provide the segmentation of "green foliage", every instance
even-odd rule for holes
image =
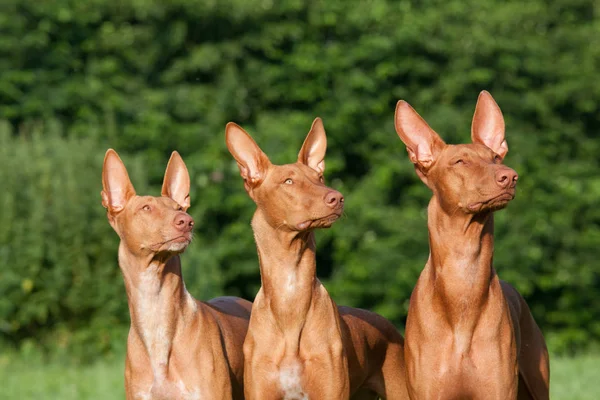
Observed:
[[[117,261],[118,237],[109,225],[100,199],[102,161],[104,155],[95,138],[61,138],[59,125],[37,126],[14,137],[6,123],[0,126],[0,157],[3,161],[0,176],[5,188],[0,194],[2,209],[0,216],[0,265],[6,266],[0,272],[0,332],[9,340],[27,347],[36,342],[60,352],[73,353],[84,359],[92,359],[100,353],[124,347],[129,316],[123,282]],[[203,266],[200,273],[191,268],[187,283],[211,297],[222,291],[214,260],[206,259],[205,253],[195,251],[200,247],[195,243],[185,255],[189,263]],[[124,157],[130,176],[140,194],[148,192],[142,157]]]
[[[276,164],[293,161],[314,116],[322,116],[328,133],[327,180],[346,195],[346,218],[319,235],[318,270],[338,303],[374,309],[401,326],[406,315],[409,296],[428,253],[425,209],[431,193],[417,179],[393,127],[393,107],[400,97],[410,102],[449,144],[468,141],[470,120],[479,90],[488,89],[505,113],[510,151],[506,163],[521,174],[515,202],[497,215],[495,261],[498,273],[523,293],[554,350],[574,349],[600,339],[600,321],[598,249],[600,244],[598,103],[600,87],[596,74],[600,59],[600,27],[593,1],[433,0],[310,1],[288,0],[170,1],[130,0],[56,1],[8,0],[0,14],[3,33],[0,43],[0,116],[17,129],[45,121],[44,134],[3,134],[1,176],[7,188],[1,195],[0,280],[0,329],[10,340],[19,341],[49,329],[103,332],[127,321],[125,299],[116,264],[116,235],[110,230],[99,204],[101,158],[107,144],[132,157],[125,159],[139,193],[146,183],[156,192],[170,151],[177,148],[185,159],[193,179],[191,212],[197,223],[195,241],[184,257],[184,273],[189,290],[202,300],[223,293],[253,298],[259,284],[257,260],[249,223],[254,206],[244,191],[234,162],[224,147],[224,124],[232,119],[247,128]],[[103,349],[101,334],[80,339]],[[57,122],[63,127],[62,140],[52,133]]]
[[[0,157],[2,164],[0,175],[4,188],[0,193],[1,212],[0,217],[0,291],[0,327],[2,334],[12,340],[31,338],[42,341],[50,329],[55,334],[45,338],[63,348],[77,343],[93,354],[107,349],[113,327],[127,321],[128,310],[123,300],[123,284],[116,262],[117,237],[106,222],[105,212],[101,206],[98,185],[103,154],[98,148],[95,138],[75,139],[64,139],[59,136],[61,128],[54,124],[35,127],[16,136],[12,135],[7,125],[0,126]],[[132,167],[132,176],[139,177],[141,170],[138,163]]]

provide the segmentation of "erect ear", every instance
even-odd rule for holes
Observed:
[[[109,149],[106,153],[104,161],[102,174],[103,190],[101,193],[102,199],[102,205],[111,213],[117,213],[123,210],[128,200],[137,194],[130,180],[125,166],[118,155],[113,149]]]
[[[471,132],[472,142],[483,144],[494,151],[503,159],[509,150],[505,138],[505,122],[501,110],[489,92],[483,90],[479,95],[472,123]]]
[[[173,151],[170,158],[165,172],[161,194],[164,196],[169,197],[179,204],[185,211],[190,207],[190,197],[189,193],[190,189],[190,177],[186,166],[183,160],[177,151]]]
[[[298,161],[310,167],[321,174],[325,171],[325,164],[324,160],[326,151],[327,141],[325,130],[321,119],[317,117],[314,121],[298,155]]]
[[[240,174],[244,180],[246,189],[248,191],[252,188],[260,184],[265,178],[270,162],[268,158],[246,131],[236,124],[231,122],[226,125],[226,143],[229,150],[236,161],[240,170]]]
[[[395,114],[395,126],[397,134],[406,146],[411,161],[415,166],[418,172],[425,174],[434,162],[445,144],[445,143],[439,136],[406,101],[400,100],[397,104]]]

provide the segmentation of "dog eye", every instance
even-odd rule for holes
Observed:
[[[465,163],[463,159],[459,159],[455,161],[454,164],[463,164]]]
[[[496,154],[494,157],[494,162],[496,163],[500,163],[502,162],[502,158],[498,155]]]
[[[177,211],[183,211],[183,207],[182,206],[178,206]]]
[[[284,183],[289,185],[293,184],[293,183],[292,179],[289,178],[285,180]]]
[[[324,179],[323,175],[320,175],[319,177],[319,181],[322,183],[324,183]]]
[[[148,205],[145,205],[141,208],[145,211],[150,211],[151,209],[152,208]]]

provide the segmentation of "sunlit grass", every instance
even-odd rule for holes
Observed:
[[[65,365],[55,362],[43,365],[39,362],[27,361],[23,358],[0,357],[0,374],[1,380],[0,399],[23,400],[35,399],[88,400],[96,399],[101,400],[124,398],[123,377],[124,363],[122,359],[100,360],[90,365],[81,366],[73,365]],[[558,400],[600,400],[600,355],[594,354],[570,358],[554,356],[551,361],[552,380],[551,385],[551,398]]]
[[[39,363],[28,362],[18,359],[2,360],[0,367],[0,374],[1,380],[0,399],[23,400],[44,399],[79,400],[90,399],[107,400],[124,398],[124,388],[123,379],[124,361],[120,359],[111,361],[101,360],[90,365],[81,366],[73,365],[62,365],[56,362],[43,365]]]
[[[596,354],[592,355],[581,355],[575,358],[557,357],[551,358],[551,399],[560,400],[595,400],[600,399],[600,355]]]

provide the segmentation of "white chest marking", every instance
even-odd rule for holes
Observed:
[[[288,292],[292,292],[295,290],[296,282],[296,275],[294,274],[290,274],[288,277],[286,285],[286,288]]]
[[[152,384],[150,388],[147,392],[138,392],[135,397],[138,400],[168,399],[189,400],[202,400],[202,396],[198,387],[194,387],[192,390],[188,390],[183,381],[179,380],[176,384],[171,382],[163,381],[160,385]]]
[[[308,395],[303,390],[301,384],[301,369],[299,364],[295,364],[280,368],[279,375],[279,380],[280,386],[284,394],[284,400],[309,400]]]
[[[151,396],[150,392],[140,392],[135,395],[135,397],[136,399],[141,400],[151,400]]]
[[[202,398],[199,388],[196,387],[191,390],[188,390],[183,382],[183,381],[180,380],[177,385],[179,389],[182,393],[184,397],[183,398],[187,400],[201,400]]]

